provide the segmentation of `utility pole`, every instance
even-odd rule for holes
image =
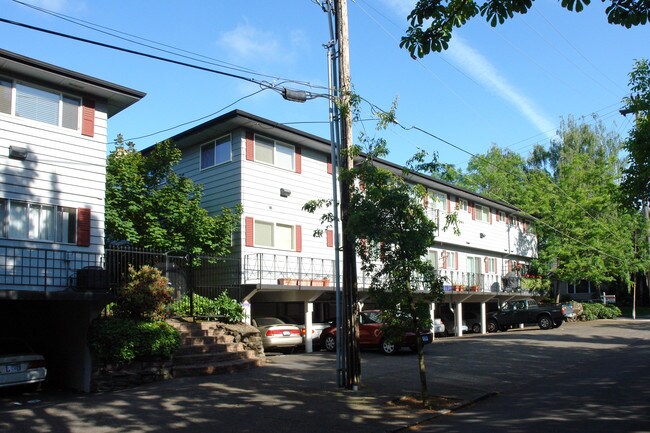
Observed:
[[[342,229],[343,289],[344,319],[345,324],[346,364],[347,369],[346,382],[346,388],[356,390],[360,384],[360,352],[358,342],[358,316],[359,318],[355,243],[355,239],[346,230],[349,217],[349,209],[352,185],[346,180],[340,182],[341,191],[340,204]],[[353,143],[352,132],[351,83],[350,76],[347,0],[334,0],[336,24],[336,33],[338,45],[340,116],[342,165],[344,170],[353,169],[353,160],[349,151]]]

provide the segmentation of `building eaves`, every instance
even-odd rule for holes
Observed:
[[[143,98],[146,93],[67,69],[9,51],[0,49],[0,74],[8,74],[26,79],[33,79],[52,84],[75,93],[82,93],[106,99],[108,103],[108,117],[111,117]]]

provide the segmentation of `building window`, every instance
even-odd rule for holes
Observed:
[[[261,162],[273,165],[288,170],[294,170],[294,159],[295,149],[293,146],[282,144],[276,141],[255,135],[255,160]]]
[[[429,191],[429,195],[431,198],[432,204],[431,208],[438,209],[438,210],[447,211],[447,198],[446,194],[433,191]]]
[[[77,235],[77,208],[72,208],[30,203],[14,200],[0,199],[0,237],[19,240],[35,240],[75,244]]]
[[[6,79],[0,79],[0,112],[68,129],[79,131],[81,99],[55,91],[20,82],[16,82]]]
[[[490,221],[490,209],[487,207],[480,205],[476,204],[475,207],[475,212],[476,218],[474,219],[481,221],[489,223]]]
[[[448,251],[446,257],[447,265],[446,267],[450,269],[456,269],[458,268],[457,263],[457,253],[452,251]]]
[[[506,215],[504,211],[498,211],[498,220],[501,222],[506,222]]]
[[[468,211],[468,201],[464,199],[459,198],[457,208],[462,211]]]
[[[429,251],[427,255],[427,261],[433,265],[434,269],[439,269],[438,256],[438,252],[436,251]]]
[[[231,161],[231,140],[230,135],[228,135],[217,139],[212,142],[201,145],[201,161],[200,163],[201,169],[205,169]]]
[[[496,258],[486,258],[486,272],[491,273],[495,273],[497,272],[496,263]]]
[[[274,248],[286,250],[295,250],[295,233],[294,226],[290,225],[267,222],[263,221],[255,220],[254,229],[254,242],[255,246]]]

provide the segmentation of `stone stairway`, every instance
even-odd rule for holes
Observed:
[[[181,347],[173,357],[173,377],[184,377],[231,373],[245,369],[262,366],[265,362],[261,338],[256,328],[245,325],[229,325],[216,322],[184,322],[170,319],[169,323],[181,333]]]

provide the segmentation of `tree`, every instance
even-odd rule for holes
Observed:
[[[625,169],[622,187],[624,202],[630,204],[636,208],[646,207],[650,206],[650,78],[650,63],[647,59],[636,60],[633,71],[629,75],[630,96],[624,99],[625,105],[623,113],[634,113],[636,117],[635,124],[624,144],[624,148],[628,153],[628,165]]]
[[[381,140],[371,140],[370,148],[366,151],[362,162],[343,174],[355,187],[351,193],[350,215],[346,229],[353,233],[356,240],[356,251],[362,263],[362,270],[371,276],[369,292],[382,311],[383,332],[386,338],[399,341],[406,331],[414,332],[417,337],[417,347],[422,401],[426,403],[428,394],[423,346],[419,331],[431,328],[429,304],[442,298],[442,282],[433,265],[425,259],[429,247],[433,246],[436,223],[428,218],[423,204],[426,191],[422,186],[411,186],[406,182],[407,172],[400,176],[375,164],[375,158],[382,157],[387,154],[385,142]]]
[[[494,27],[517,14],[525,14],[533,5],[534,0],[485,0],[481,2],[472,0],[419,0],[407,18],[410,26],[400,43],[400,47],[406,48],[412,56],[424,57],[432,51],[440,52],[448,48],[453,29],[461,27],[478,15],[482,16]],[[650,17],[650,0],[601,0],[611,3],[606,9],[607,19],[609,23],[623,26],[627,28],[639,25],[645,25]],[[570,11],[581,12],[592,0],[561,0],[561,6]]]
[[[237,229],[242,208],[223,209],[220,215],[211,216],[201,206],[202,188],[190,179],[177,175],[174,168],[181,159],[181,153],[170,140],[161,142],[147,155],[137,152],[131,142],[124,144],[120,135],[115,150],[108,155],[106,179],[107,184],[106,199],[106,237],[109,242],[125,241],[134,246],[164,250],[185,251],[194,254],[207,254],[226,255],[230,251],[231,233]]]

